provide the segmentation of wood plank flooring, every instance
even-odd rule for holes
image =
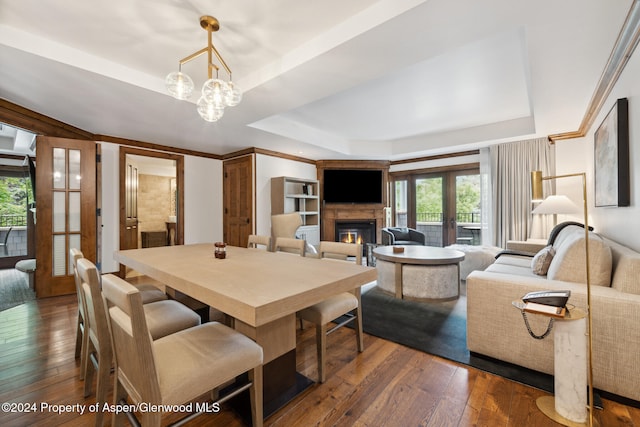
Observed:
[[[265,421],[266,426],[456,426],[558,426],[537,409],[534,400],[544,392],[496,376],[368,335],[365,339],[365,351],[358,355],[352,330],[343,327],[328,338],[328,381],[314,386]],[[47,410],[39,405],[92,405],[96,396],[83,397],[83,382],[79,380],[79,360],[74,359],[75,327],[77,308],[75,295],[33,301],[0,313],[0,403],[29,404],[28,408],[16,412],[0,411],[0,426],[85,426],[94,424],[95,414],[91,412],[79,413],[75,408],[68,408],[68,412],[59,414]],[[640,409],[604,399],[605,410],[595,412],[601,427],[640,426]],[[315,334],[312,326],[298,332],[297,360],[298,370],[312,379],[316,378]],[[191,422],[189,426],[245,426],[241,418],[224,404],[221,412],[202,416]],[[180,414],[167,414],[163,419],[163,425],[180,418]]]

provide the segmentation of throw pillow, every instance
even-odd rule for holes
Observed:
[[[546,275],[554,255],[555,255],[555,249],[551,246],[547,246],[541,250],[533,257],[531,266],[534,274],[541,275]]]

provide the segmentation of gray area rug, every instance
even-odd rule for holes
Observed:
[[[515,365],[470,353],[466,345],[466,296],[463,288],[463,293],[458,300],[446,302],[423,302],[408,300],[401,300],[375,287],[362,295],[363,327],[365,332],[418,350],[457,362],[550,392],[553,390],[553,376],[537,372]]]
[[[27,276],[23,273],[14,269],[2,269],[0,272],[0,311],[5,310],[35,299],[35,292],[29,288]]]

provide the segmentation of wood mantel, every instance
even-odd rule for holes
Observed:
[[[335,226],[337,221],[368,221],[375,220],[376,224],[376,243],[381,242],[381,229],[384,223],[384,215],[383,204],[324,204],[322,211],[322,240],[326,240],[333,241],[335,237]]]

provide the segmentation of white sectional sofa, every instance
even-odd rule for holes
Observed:
[[[556,250],[545,276],[533,274],[531,257],[507,254],[499,256],[494,263],[482,271],[472,272],[467,279],[467,343],[469,351],[553,375],[554,364],[553,333],[545,339],[533,339],[525,328],[521,312],[511,304],[530,291],[553,290],[571,290],[569,303],[581,308],[586,308],[586,294],[585,239],[584,228],[574,225],[566,225],[558,232],[552,247]],[[591,294],[594,388],[640,402],[640,298],[640,253],[591,232],[589,237]],[[540,334],[546,329],[548,317],[530,314],[529,318],[533,331]]]

